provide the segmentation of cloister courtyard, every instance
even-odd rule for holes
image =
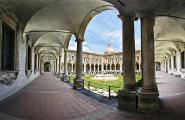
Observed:
[[[185,1],[181,0],[0,0],[0,119],[11,120],[27,119],[34,120],[64,120],[69,119],[86,120],[99,120],[144,119],[180,119],[184,119],[185,109],[184,99],[185,79]]]

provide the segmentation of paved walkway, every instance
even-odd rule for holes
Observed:
[[[72,89],[71,87],[66,84],[62,82],[54,76],[50,74],[45,74],[40,76],[26,87],[22,89],[20,93],[12,98],[12,99],[0,106],[0,119],[5,120],[25,119],[38,120],[66,120],[70,119],[79,120],[135,120],[154,119],[152,120],[164,119],[185,119],[185,109],[184,100],[185,96],[184,91],[185,85],[185,81],[178,78],[178,79],[175,78],[162,72],[158,72],[157,75],[158,81],[159,91],[162,92],[160,97],[163,101],[165,107],[170,109],[173,114],[167,115],[169,111],[165,109],[160,113],[150,114],[152,113],[134,113],[125,111],[121,111],[114,107],[109,106],[98,102],[84,95],[77,91]],[[163,80],[166,76],[167,80]]]

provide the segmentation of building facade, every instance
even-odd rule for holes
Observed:
[[[104,54],[100,54],[89,52],[83,52],[83,74],[89,74],[106,73],[122,73],[123,66],[122,57],[122,52],[114,52],[113,48],[112,47],[111,43],[108,43],[108,44],[105,50]],[[76,73],[76,51],[74,50],[68,50],[68,69],[68,74],[72,73]],[[135,69],[137,73],[140,73],[141,71],[141,50],[136,50],[135,55]],[[64,69],[64,59],[62,59],[61,68],[63,73]]]

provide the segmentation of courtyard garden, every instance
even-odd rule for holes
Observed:
[[[120,90],[122,88],[123,84],[123,76],[119,74],[115,74],[113,75],[119,79],[115,80],[93,80],[93,77],[95,77],[95,75],[88,74],[83,76],[84,82],[84,87],[87,89],[102,89],[108,91],[113,91],[115,93],[119,92],[117,91]],[[140,75],[136,75],[136,84],[139,85],[141,84],[141,77]],[[69,77],[70,79],[70,81],[72,84],[75,77],[75,75],[70,75]]]

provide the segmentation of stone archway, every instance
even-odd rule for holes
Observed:
[[[111,68],[113,69],[110,69],[114,71],[115,69],[115,64],[112,64]]]
[[[95,68],[95,65],[93,64],[91,64],[91,72],[93,72]]]
[[[90,72],[90,65],[88,64],[86,64],[86,71],[89,72]]]
[[[68,63],[68,72],[71,73],[72,71],[72,64],[70,63]]]
[[[98,70],[98,65],[96,63],[95,68],[95,72],[99,71]]]
[[[139,70],[139,63],[136,63],[136,70]]]
[[[44,62],[44,72],[51,72],[51,66],[50,62],[46,62],[45,64]]]
[[[111,67],[109,63],[107,66],[107,70],[110,70],[110,66]]]
[[[103,67],[105,71],[106,69],[107,71],[106,65],[105,63]]]
[[[116,66],[116,70],[120,70],[120,64],[117,63]]]
[[[102,71],[102,67],[100,63],[99,67],[99,71]]]
[[[160,71],[161,69],[161,67],[160,62],[155,62],[155,69],[156,71]],[[168,65],[167,63],[166,66]]]

